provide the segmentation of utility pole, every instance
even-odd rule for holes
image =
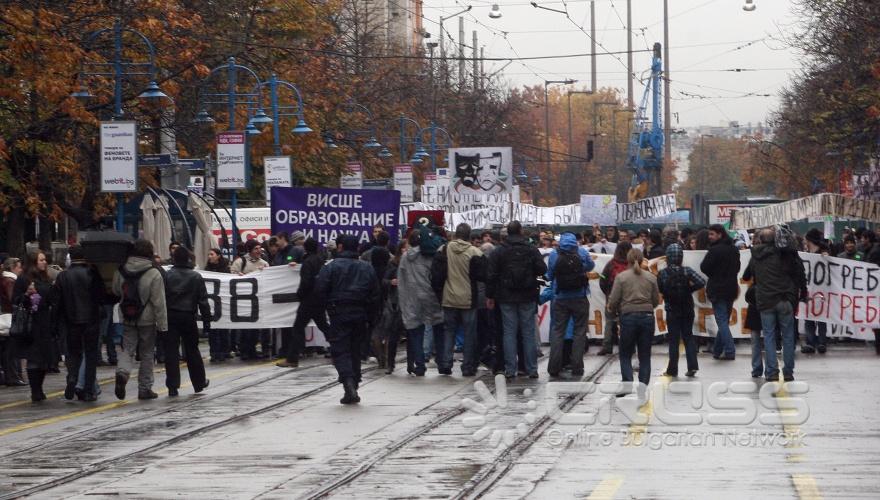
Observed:
[[[442,74],[444,89],[448,87],[448,69],[446,55],[446,50],[445,45],[443,24],[444,18],[441,16],[439,24],[439,38],[438,43],[439,43],[441,63],[443,68],[442,70]]]
[[[597,90],[597,65],[596,42],[595,8],[595,1],[591,0],[590,5],[590,11],[591,51],[591,90],[594,94]]]
[[[664,48],[663,61],[664,83],[664,130],[665,134],[664,141],[664,163],[671,160],[672,156],[671,151],[671,102],[670,79],[669,40],[668,0],[664,0]],[[661,167],[661,175],[658,175],[658,195],[663,194],[662,166]]]
[[[628,101],[628,106],[631,110],[635,108],[634,101],[633,63],[632,40],[632,23],[631,0],[627,0],[627,69],[628,73],[627,77],[628,85],[628,91],[627,95]]]
[[[484,47],[480,47],[480,90],[481,92],[485,90],[485,82],[484,59]]]
[[[475,29],[472,33],[473,43],[472,51],[473,61],[473,78],[474,84],[473,88],[475,93],[479,91],[480,85],[479,83],[480,77],[478,62],[478,37],[477,32]]]
[[[463,89],[465,85],[465,76],[466,68],[464,50],[464,39],[465,35],[464,28],[464,21],[463,17],[459,17],[459,48],[458,52],[459,62],[459,85],[460,89]]]

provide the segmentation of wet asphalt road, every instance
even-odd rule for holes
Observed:
[[[780,387],[750,378],[748,345],[740,344],[736,362],[724,362],[700,353],[701,369],[693,385],[682,385],[690,379],[661,377],[666,364],[665,346],[653,346],[651,401],[641,406],[633,397],[614,398],[620,376],[617,359],[587,354],[583,384],[570,379],[550,382],[543,368],[541,378],[499,383],[485,370],[475,378],[440,376],[432,369],[425,378],[408,377],[401,365],[391,376],[367,363],[358,406],[340,406],[334,371],[323,358],[310,358],[295,370],[278,368],[269,363],[208,365],[211,388],[197,396],[185,385],[179,397],[143,402],[132,399],[134,381],[129,384],[129,400],[116,401],[109,382],[97,403],[67,402],[56,392],[43,405],[30,404],[27,389],[0,389],[0,499],[31,495],[37,498],[462,498],[714,498],[880,498],[880,434],[874,421],[880,407],[880,392],[875,381],[880,361],[870,346],[835,343],[826,355],[797,355],[796,385]],[[62,376],[49,377],[46,392],[63,388]],[[98,377],[109,381],[113,368],[101,368]],[[163,387],[164,375],[157,372],[155,390]]]

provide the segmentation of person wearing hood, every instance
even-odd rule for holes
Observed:
[[[401,259],[398,269],[398,300],[404,326],[407,331],[407,373],[423,377],[426,371],[424,346],[425,326],[430,324],[438,354],[440,351],[439,347],[445,343],[443,310],[431,283],[431,272],[433,257],[421,254],[420,245],[421,237],[419,231],[413,231],[408,238],[409,248]],[[438,370],[442,369],[438,362]]]
[[[547,268],[538,249],[530,245],[527,239],[522,233],[522,224],[518,221],[511,221],[507,227],[507,237],[503,245],[495,249],[490,257],[486,293],[488,309],[494,309],[496,301],[501,308],[505,362],[505,378],[514,379],[517,373],[517,332],[522,331],[523,353],[522,358],[526,372],[530,378],[538,378],[537,363],[537,349],[535,332],[539,286],[537,278],[546,274]]]
[[[698,273],[691,268],[683,265],[683,250],[679,244],[674,243],[667,246],[666,251],[666,268],[660,271],[657,281],[659,290],[663,297],[668,329],[667,338],[669,345],[669,360],[665,374],[675,378],[678,374],[679,342],[684,341],[687,364],[686,376],[693,377],[698,370],[697,349],[692,333],[692,329],[695,315],[694,308],[693,293],[705,287],[706,282]]]
[[[801,348],[801,352],[805,354],[812,354],[818,351],[821,355],[827,352],[827,324],[823,322],[818,322],[806,319],[804,323],[806,336],[805,343]],[[811,228],[804,236],[804,244],[805,250],[809,253],[818,254],[828,257],[830,252],[830,245],[820,230],[816,228]]]
[[[586,351],[589,311],[589,279],[587,275],[596,265],[587,250],[579,246],[576,237],[571,233],[563,233],[560,238],[559,247],[550,254],[547,269],[547,277],[552,283],[554,298],[552,305],[551,351],[547,370],[551,377],[559,377],[563,364],[563,350],[566,328],[570,320],[574,321],[573,338],[570,363],[573,376],[582,376],[584,372],[583,357]]]
[[[104,303],[112,303],[106,295],[104,284],[96,268],[85,261],[85,253],[81,246],[72,246],[69,250],[71,265],[58,276],[54,284],[58,307],[56,312],[59,319],[65,323],[67,352],[65,359],[67,371],[67,382],[64,395],[65,399],[72,400],[75,394],[79,372],[84,357],[84,381],[82,397],[83,401],[95,401],[97,397],[94,381],[96,377],[97,360],[100,354],[99,332],[98,327]]]
[[[123,318],[123,351],[119,357],[115,383],[115,393],[118,399],[124,400],[126,396],[126,386],[135,363],[135,357],[140,350],[140,361],[138,373],[138,399],[155,399],[158,395],[152,391],[153,379],[153,354],[158,332],[168,332],[168,326],[164,281],[160,271],[153,265],[152,258],[154,253],[151,241],[141,239],[134,242],[130,255],[126,261],[114,275],[112,286],[113,294],[124,299],[124,285],[128,282],[135,283],[138,297],[141,305],[140,314],[135,318]]]
[[[701,264],[700,269],[708,278],[706,289],[706,294],[712,305],[714,316],[718,330],[713,346],[713,358],[723,360],[735,360],[736,348],[729,325],[733,302],[739,294],[739,285],[738,276],[740,268],[740,258],[739,251],[733,246],[733,241],[723,226],[716,224],[710,227],[708,231],[708,237],[711,244]]]
[[[843,251],[838,254],[837,257],[849,260],[864,261],[865,257],[863,253],[859,251],[854,236],[848,235],[843,238]]]
[[[177,396],[180,385],[179,345],[183,343],[190,380],[195,392],[199,393],[208,387],[210,381],[206,378],[204,364],[198,346],[199,339],[196,312],[200,314],[204,331],[208,333],[210,329],[211,310],[209,306],[206,287],[202,275],[193,270],[192,256],[189,250],[181,246],[174,251],[172,256],[173,266],[166,274],[165,289],[168,319],[170,328],[164,338],[165,357],[166,383],[169,396]]]
[[[751,249],[752,258],[750,262],[756,284],[755,301],[761,316],[762,332],[764,336],[765,366],[764,365],[766,381],[778,381],[779,370],[776,355],[776,336],[781,334],[783,350],[783,371],[784,381],[794,381],[795,345],[795,312],[798,301],[807,298],[806,278],[801,259],[795,250],[777,247],[774,228],[766,228],[760,232],[760,243]]]
[[[456,331],[460,326],[464,332],[463,351],[464,358],[461,367],[462,376],[476,376],[479,363],[479,357],[476,326],[479,290],[478,283],[485,281],[486,260],[482,252],[468,241],[472,228],[464,222],[456,227],[454,239],[442,247],[435,256],[431,273],[432,287],[441,300],[445,323],[445,333],[442,345],[435,345],[438,369],[442,374],[451,374]]]
[[[338,374],[338,379],[345,389],[340,404],[360,403],[360,398],[357,392],[361,377],[361,351],[364,337],[368,338],[370,333],[370,324],[375,324],[379,311],[381,296],[379,282],[371,265],[359,260],[357,251],[358,247],[358,238],[352,235],[346,235],[337,240],[341,249],[336,258],[320,270],[315,285],[315,290],[320,301],[327,308],[330,329],[326,337],[330,344],[331,357]]]

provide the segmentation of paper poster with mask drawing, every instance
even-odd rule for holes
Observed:
[[[480,147],[478,148],[453,148],[449,150],[449,167],[452,190],[459,194],[479,195],[484,194],[509,194],[512,190],[512,147]]]

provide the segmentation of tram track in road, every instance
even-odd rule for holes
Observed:
[[[523,436],[518,437],[513,444],[504,449],[494,460],[484,466],[465,483],[453,499],[479,498],[487,493],[502,479],[507,475],[516,463],[544,433],[555,421],[546,413],[536,421]],[[589,374],[582,378],[579,382],[591,382],[602,376],[617,357],[609,356],[604,359],[600,365]],[[580,393],[570,395],[563,399],[560,409],[565,413],[582,401],[586,394]]]
[[[112,428],[130,424],[197,405],[206,403],[295,373],[299,373],[316,368],[329,366],[329,363],[320,363],[304,367],[281,371],[246,384],[220,392],[213,392],[168,406],[146,413],[142,413],[131,418],[120,421],[113,421],[99,427],[91,427],[56,438],[52,438],[53,445],[68,442],[85,434],[90,434],[107,430]],[[31,446],[0,455],[0,460],[24,454],[45,446],[44,441]],[[113,405],[127,405],[136,403],[137,399],[129,399],[85,409],[87,411],[108,406],[107,410],[112,409]],[[231,371],[240,371],[247,370],[246,366]]]
[[[207,425],[200,426],[127,453],[86,465],[79,470],[23,489],[0,493],[0,500],[4,500],[25,497],[50,490],[96,474],[131,460],[135,459],[252,417],[267,413],[325,392],[340,385],[335,379],[331,381],[321,384],[306,391],[265,406],[225,418]],[[99,428],[85,429],[47,444],[46,443],[0,457],[0,468],[4,468],[1,462],[37,448],[42,452],[57,450],[78,437],[90,436],[95,439],[101,439],[95,433],[112,432],[123,425],[131,425],[182,409],[208,403],[219,399],[295,373],[299,373],[314,368],[330,366],[327,363],[265,377],[207,398],[202,398],[129,419],[123,422],[111,422]],[[381,375],[363,381],[362,386],[373,382],[385,376],[384,372],[374,365],[363,370],[363,375],[378,371]],[[12,469],[6,469],[7,473]]]
[[[339,475],[328,483],[323,484],[299,497],[311,500],[324,498],[328,497],[340,489],[352,483],[369,472],[375,466],[390,457],[401,449],[458,416],[462,415],[467,409],[461,406],[458,405],[443,411],[429,421],[413,429],[392,443],[386,446],[379,452],[374,454],[353,468]],[[460,390],[432,404],[416,413],[416,415],[440,403],[460,394]],[[383,427],[383,429],[394,426],[409,416],[408,415],[399,420]],[[489,376],[492,372],[487,372],[472,380],[481,380]],[[468,383],[462,390],[470,386]]]
[[[375,453],[367,457],[355,466],[313,489],[296,497],[312,500],[327,498],[334,495],[394,457],[405,448],[447,423],[468,411],[465,407],[458,405],[443,411],[429,421],[416,427]],[[489,463],[483,466],[464,486],[456,498],[469,498],[478,497],[486,492],[508,472],[519,457],[521,457],[552,423],[550,417],[545,415],[534,424],[529,432],[504,450]],[[592,381],[602,375],[615,358],[608,357],[581,381]],[[583,395],[571,395],[564,400],[561,409],[566,412],[583,399]],[[461,390],[443,399],[431,404],[428,408],[435,406],[453,397],[460,397]],[[488,372],[477,378],[482,380],[490,376]],[[385,427],[392,427],[399,422],[395,422]],[[468,384],[463,390],[473,385]]]

